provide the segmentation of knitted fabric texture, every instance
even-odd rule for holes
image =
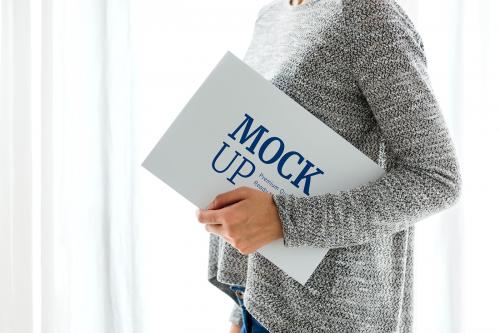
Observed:
[[[276,86],[386,170],[381,178],[350,190],[298,198],[292,194],[272,195],[282,223],[285,247],[313,246],[330,249],[304,287],[287,275],[275,265],[257,252],[243,255],[218,235],[210,234],[208,276],[210,282],[233,299],[235,304],[229,316],[230,321],[241,324],[241,311],[229,284],[245,285],[244,304],[248,311],[271,332],[311,333],[316,332],[411,332],[413,303],[413,255],[415,222],[454,205],[460,196],[462,183],[454,146],[429,80],[423,43],[410,18],[394,0],[311,0],[301,5],[291,6],[287,0],[272,0],[262,7],[256,19],[252,38],[243,60]]]

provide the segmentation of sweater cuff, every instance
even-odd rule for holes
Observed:
[[[285,247],[298,247],[302,245],[300,241],[304,239],[300,229],[296,224],[294,217],[294,210],[296,197],[292,195],[286,195],[272,194],[273,201],[275,202],[282,225],[283,231],[283,243]]]

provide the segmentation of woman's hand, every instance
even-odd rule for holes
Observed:
[[[232,323],[230,329],[229,333],[240,333],[241,331],[241,326],[239,326],[235,324]]]
[[[217,195],[207,208],[196,211],[199,222],[204,223],[207,231],[218,234],[243,254],[249,254],[269,243],[284,236],[281,222],[277,208],[272,198],[271,194],[247,186],[243,186],[233,190]]]

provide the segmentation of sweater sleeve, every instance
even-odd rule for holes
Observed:
[[[454,147],[429,81],[422,41],[409,19],[398,5],[393,0],[361,0],[352,2],[345,14],[346,36],[351,46],[348,56],[353,77],[367,102],[381,131],[387,155],[386,173],[378,179],[349,190],[306,197],[299,197],[292,194],[272,194],[282,223],[284,247],[308,246],[326,248],[332,248],[352,246],[389,236],[410,226],[423,218],[453,205],[459,197],[461,189],[461,178]]]
[[[229,320],[230,322],[239,326],[242,326],[242,319],[241,306],[238,304],[234,304],[232,309],[230,313]]]

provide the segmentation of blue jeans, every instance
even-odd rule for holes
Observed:
[[[243,297],[240,292],[244,292],[245,287],[238,285],[230,285],[230,289],[236,294],[239,305],[240,303],[242,314],[242,324],[241,328],[240,333],[269,333],[269,331],[258,322],[246,309],[243,302]]]

